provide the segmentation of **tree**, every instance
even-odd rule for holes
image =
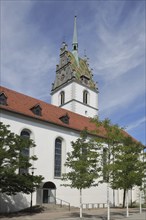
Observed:
[[[81,133],[81,137],[79,138],[74,142],[72,142],[72,151],[67,153],[67,157],[66,161],[65,166],[69,168],[69,170],[67,173],[63,174],[63,181],[68,181],[70,182],[62,185],[66,186],[70,186],[71,188],[75,188],[79,190],[80,192],[80,217],[82,217],[82,189],[89,188],[92,186],[97,186],[98,184],[96,180],[100,177],[101,168],[99,164],[99,156],[100,156],[99,152],[100,144],[95,143],[93,140],[87,137],[87,131],[86,129]]]
[[[115,150],[115,156],[114,163],[110,165],[111,172],[113,172],[115,178],[110,180],[110,181],[112,188],[117,189],[119,188],[124,190],[123,207],[125,206],[125,195],[127,195],[127,216],[129,215],[128,212],[128,190],[134,188],[132,187],[137,186],[141,187],[142,185],[143,180],[144,176],[144,163],[141,156],[142,156],[142,152],[143,148],[142,144],[133,140],[130,136],[126,136],[128,137],[123,137],[123,140],[121,144],[119,144]]]
[[[109,184],[113,189],[113,199],[114,197],[114,189],[119,189],[119,188],[124,190],[123,199],[123,208],[125,205],[125,197],[127,193],[127,202],[128,200],[128,190],[133,188],[135,186],[141,186],[144,178],[144,162],[141,155],[143,148],[142,144],[133,139],[125,132],[123,128],[122,128],[116,124],[112,124],[112,123],[109,119],[105,119],[101,121],[97,118],[91,119],[96,125],[97,129],[93,132],[100,135],[102,129],[102,137],[100,140],[102,143],[107,145],[106,155],[103,154],[103,158],[106,157],[106,163],[103,164],[103,177],[106,176],[107,188],[107,196],[108,216],[108,220],[110,219],[109,204]],[[127,217],[128,215],[128,201],[127,203]],[[98,136],[97,139],[99,142],[99,138]]]
[[[143,151],[143,155],[144,169],[144,175],[142,187],[143,195],[144,202],[146,205],[146,147],[145,145]]]
[[[37,160],[36,156],[33,156],[29,157],[23,154],[22,153],[24,149],[35,147],[34,143],[31,139],[27,139],[13,133],[9,130],[10,125],[4,125],[1,121],[0,124],[0,179],[1,177],[0,186],[0,193],[5,193],[8,195],[15,195],[15,194],[20,192],[28,194],[33,192],[35,188],[36,187],[40,184],[43,179],[43,177],[42,176],[32,175],[32,173],[22,173],[22,174],[18,171],[21,169],[26,169],[24,170],[31,169],[32,167],[32,161]]]
[[[114,163],[114,152],[116,148],[121,141],[123,136],[122,129],[116,124],[112,124],[111,120],[107,118],[103,120],[99,120],[98,116],[94,118],[91,119],[91,120],[96,126],[96,130],[92,132],[95,133],[97,136],[94,140],[102,143],[103,152],[102,155],[102,170],[103,182],[107,182],[107,219],[109,220],[110,218],[110,209],[109,192],[110,180],[112,177],[113,181],[115,179],[113,171],[112,173],[110,168],[111,163]],[[113,206],[115,203],[115,193],[113,189]]]

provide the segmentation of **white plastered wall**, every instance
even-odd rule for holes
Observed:
[[[60,106],[60,94],[63,90],[65,93],[65,104],[61,106],[61,107],[76,113],[89,117],[93,117],[97,115],[98,103],[98,93],[92,90],[87,87],[80,84],[76,82],[72,82],[56,92],[56,93],[53,94],[51,98],[51,104],[58,106]],[[89,96],[88,99],[88,104],[83,104],[83,93],[85,90],[87,91]]]
[[[1,114],[1,121],[5,124],[11,125],[10,126],[11,131],[19,135],[22,129],[28,129],[31,131],[31,135],[36,145],[35,150],[31,150],[31,154],[35,154],[38,158],[38,160],[34,162],[33,166],[37,169],[34,170],[34,174],[38,175],[42,175],[44,178],[43,182],[47,182],[49,181],[53,182],[56,186],[56,197],[69,202],[73,206],[79,206],[79,191],[75,189],[71,189],[68,187],[61,186],[62,182],[61,179],[54,178],[54,151],[55,139],[59,137],[63,139],[62,154],[62,172],[66,172],[66,168],[64,167],[64,163],[66,159],[66,153],[71,151],[71,141],[75,141],[79,137],[79,133],[62,127],[57,126],[53,124],[46,123],[41,121],[10,113]],[[89,189],[83,190],[83,203],[107,203],[107,187],[106,183],[98,185],[98,187],[94,187]],[[27,207],[30,205],[30,195],[21,195],[20,199],[22,200],[18,204],[18,198],[15,197],[15,201],[13,205],[13,211]],[[122,192],[120,191],[118,195],[116,190],[116,203],[122,204]],[[113,204],[113,190],[110,189],[110,200]],[[33,193],[33,205],[37,204],[36,203],[36,193]],[[135,200],[138,196],[133,193],[133,197]]]

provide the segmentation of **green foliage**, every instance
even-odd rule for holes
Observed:
[[[112,173],[113,178],[111,178],[111,186],[116,189],[119,188],[124,189],[126,190],[131,189],[135,186],[137,186],[141,187],[142,185],[143,180],[144,176],[144,164],[141,156],[142,150],[143,148],[141,144],[134,141],[133,141],[131,137],[125,137],[123,140],[122,144],[121,144],[116,148],[114,156],[114,160],[112,164],[110,164],[110,169]]]
[[[91,119],[91,121],[96,124],[96,130],[93,132],[98,135],[100,135],[94,138],[94,139],[97,143],[101,142],[102,144],[102,158],[101,162],[102,166],[102,170],[103,182],[109,182],[109,178],[110,178],[112,174],[111,173],[110,165],[114,159],[114,153],[117,148],[117,147],[121,142],[123,138],[122,128],[121,128],[116,124],[112,124],[112,122],[107,118],[101,121],[100,121],[98,117]],[[102,137],[100,137],[101,133],[102,130]]]
[[[124,132],[123,128],[120,127],[116,124],[112,124],[112,123],[109,119],[105,119],[101,121],[97,118],[95,118],[91,121],[95,123],[97,128],[96,131],[97,134],[100,133],[101,126],[104,134],[104,137],[101,138],[97,137],[96,139],[99,143],[99,139],[103,144],[106,144],[107,148],[106,154],[107,156],[107,162],[103,167],[103,176],[106,176],[106,180],[110,182],[112,188],[116,189],[120,188],[126,190],[131,189],[134,185],[141,186],[144,178],[145,168],[145,163],[142,158],[143,158],[142,151],[143,153],[143,147],[141,143],[137,142]]]
[[[23,149],[35,147],[34,143],[31,139],[27,139],[13,133],[9,130],[9,125],[4,125],[1,121],[0,123],[0,192],[10,195],[17,194],[15,193],[22,192],[28,194],[35,190],[33,189],[38,186],[41,182],[43,178],[42,176],[37,176],[30,174],[29,173],[20,175],[19,173],[19,169],[22,168],[27,169],[31,169],[32,165],[31,162],[38,159],[34,156],[29,157],[21,154],[21,153]]]
[[[83,189],[88,188],[92,186],[97,186],[98,184],[96,180],[100,176],[101,168],[99,165],[99,156],[100,156],[98,151],[100,147],[100,146],[95,143],[92,139],[88,139],[87,136],[87,130],[85,130],[81,133],[81,137],[79,138],[74,142],[72,142],[72,151],[68,153],[67,154],[67,159],[65,165],[70,170],[65,174],[63,176],[63,180],[65,181],[70,180],[69,184],[62,184],[65,186],[69,186],[72,188]]]

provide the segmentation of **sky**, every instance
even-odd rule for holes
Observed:
[[[0,79],[1,85],[14,90],[44,101],[50,103],[51,99],[50,95],[52,84],[55,80],[56,66],[59,62],[60,47],[63,41],[67,42],[70,52],[72,48],[73,29],[74,17],[77,14],[78,52],[80,57],[84,57],[85,51],[91,68],[93,69],[94,79],[98,83],[99,93],[99,119],[109,118],[113,123],[125,128],[127,132],[139,141],[146,145],[146,54],[145,49],[146,43],[146,4],[145,0],[1,0],[1,22],[0,26],[1,32],[1,60]]]

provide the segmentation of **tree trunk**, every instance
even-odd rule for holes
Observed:
[[[129,204],[129,199],[128,190],[126,190],[126,217],[129,217],[129,205],[128,202]]]
[[[107,184],[107,220],[110,220],[110,206],[109,193],[109,181]]]
[[[123,208],[125,208],[125,201],[126,193],[126,189],[124,189],[123,198]]]
[[[140,213],[142,213],[142,207],[141,194],[141,188],[140,190],[139,200],[140,208]]]
[[[131,189],[131,209],[133,207],[133,203],[132,194],[132,187]]]
[[[82,189],[80,189],[80,218],[82,218]]]
[[[113,207],[115,207],[115,190],[113,188]]]

